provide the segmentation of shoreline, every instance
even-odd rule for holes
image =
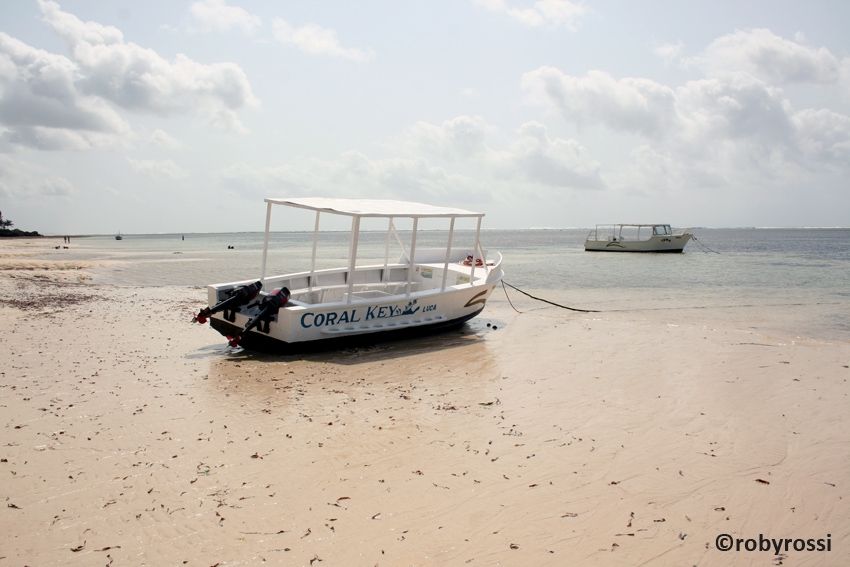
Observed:
[[[686,228],[693,230],[751,230],[755,231],[788,230],[850,230],[850,226],[694,226]],[[223,232],[188,232],[172,231],[149,233],[122,233],[123,236],[139,236],[143,237],[177,235],[210,236],[221,234],[263,234],[262,230],[236,230]],[[480,232],[517,231],[592,231],[596,226],[572,226],[568,227],[522,227],[516,228],[482,227]],[[114,237],[115,233],[92,233],[78,234],[47,233],[34,236],[20,236],[0,235],[0,238],[61,238],[66,235],[75,238],[105,238]],[[271,233],[312,233],[312,229],[306,228],[302,230],[276,230]],[[423,232],[445,232],[441,229],[419,229]],[[328,232],[348,232],[348,229],[328,229]],[[364,232],[384,232],[380,230],[365,230]]]
[[[219,565],[277,564],[416,565],[634,565],[644,563],[719,565],[773,562],[773,553],[725,553],[713,548],[716,535],[818,538],[831,533],[832,553],[786,553],[789,564],[830,565],[850,544],[850,502],[842,497],[850,471],[843,449],[850,441],[850,419],[845,408],[850,389],[850,343],[768,331],[773,312],[690,311],[682,318],[663,310],[571,314],[513,297],[523,314],[515,314],[499,290],[464,331],[364,348],[297,356],[277,356],[228,351],[218,333],[188,321],[205,298],[203,289],[182,286],[124,287],[90,282],[88,266],[39,266],[0,270],[0,295],[31,303],[0,305],[7,347],[0,352],[0,476],[0,529],[5,534],[0,564],[85,565],[93,563]],[[1,250],[0,261],[25,261],[16,251]]]

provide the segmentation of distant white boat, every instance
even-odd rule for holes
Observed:
[[[487,259],[479,241],[483,213],[403,201],[319,198],[266,199],[267,212],[260,278],[208,286],[209,307],[202,309],[194,319],[202,324],[210,319],[211,326],[227,338],[230,345],[281,351],[296,351],[309,346],[348,346],[355,337],[384,338],[456,327],[480,313],[494,288],[502,280],[501,253]],[[274,204],[315,211],[312,263],[309,271],[272,276],[266,275],[270,220]],[[316,259],[320,217],[323,213],[352,217],[347,267],[316,270]],[[357,266],[361,218],[384,218],[388,220],[384,259],[380,264]],[[424,218],[442,218],[448,221],[447,245],[442,249],[417,250],[418,222]],[[477,222],[470,249],[453,249],[457,218],[474,218]],[[408,247],[402,242],[395,228],[395,219],[410,218],[413,226]],[[403,248],[399,260],[389,259],[392,236]]]
[[[598,225],[588,234],[585,244],[585,251],[628,252],[652,252],[681,253],[689,240],[694,236],[686,230],[674,233],[670,225],[662,224],[616,224],[614,225]]]

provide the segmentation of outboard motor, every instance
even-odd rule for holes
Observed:
[[[259,305],[259,311],[254,317],[249,320],[241,334],[234,336],[227,336],[228,342],[231,347],[238,347],[243,335],[259,325],[265,323],[265,332],[268,332],[268,324],[281,308],[285,306],[288,301],[291,294],[288,288],[284,287],[279,289],[275,289],[272,293],[264,297]]]
[[[257,282],[236,288],[230,291],[229,296],[213,306],[204,308],[193,318],[193,322],[204,324],[211,315],[218,312],[226,310],[231,310],[247,303],[256,297],[262,287],[262,281]]]

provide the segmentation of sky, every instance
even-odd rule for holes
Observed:
[[[485,229],[589,227],[599,223],[666,223],[681,227],[796,226],[850,226],[850,3],[843,1],[524,0],[330,1],[266,2],[246,0],[165,1],[25,0],[0,3],[0,211],[20,228],[54,234],[262,231],[266,197],[338,197],[411,200],[486,212]],[[309,214],[286,219],[279,229],[312,227]]]

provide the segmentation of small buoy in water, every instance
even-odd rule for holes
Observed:
[[[495,325],[493,325],[492,328],[493,330],[497,330],[495,329],[499,328]]]

